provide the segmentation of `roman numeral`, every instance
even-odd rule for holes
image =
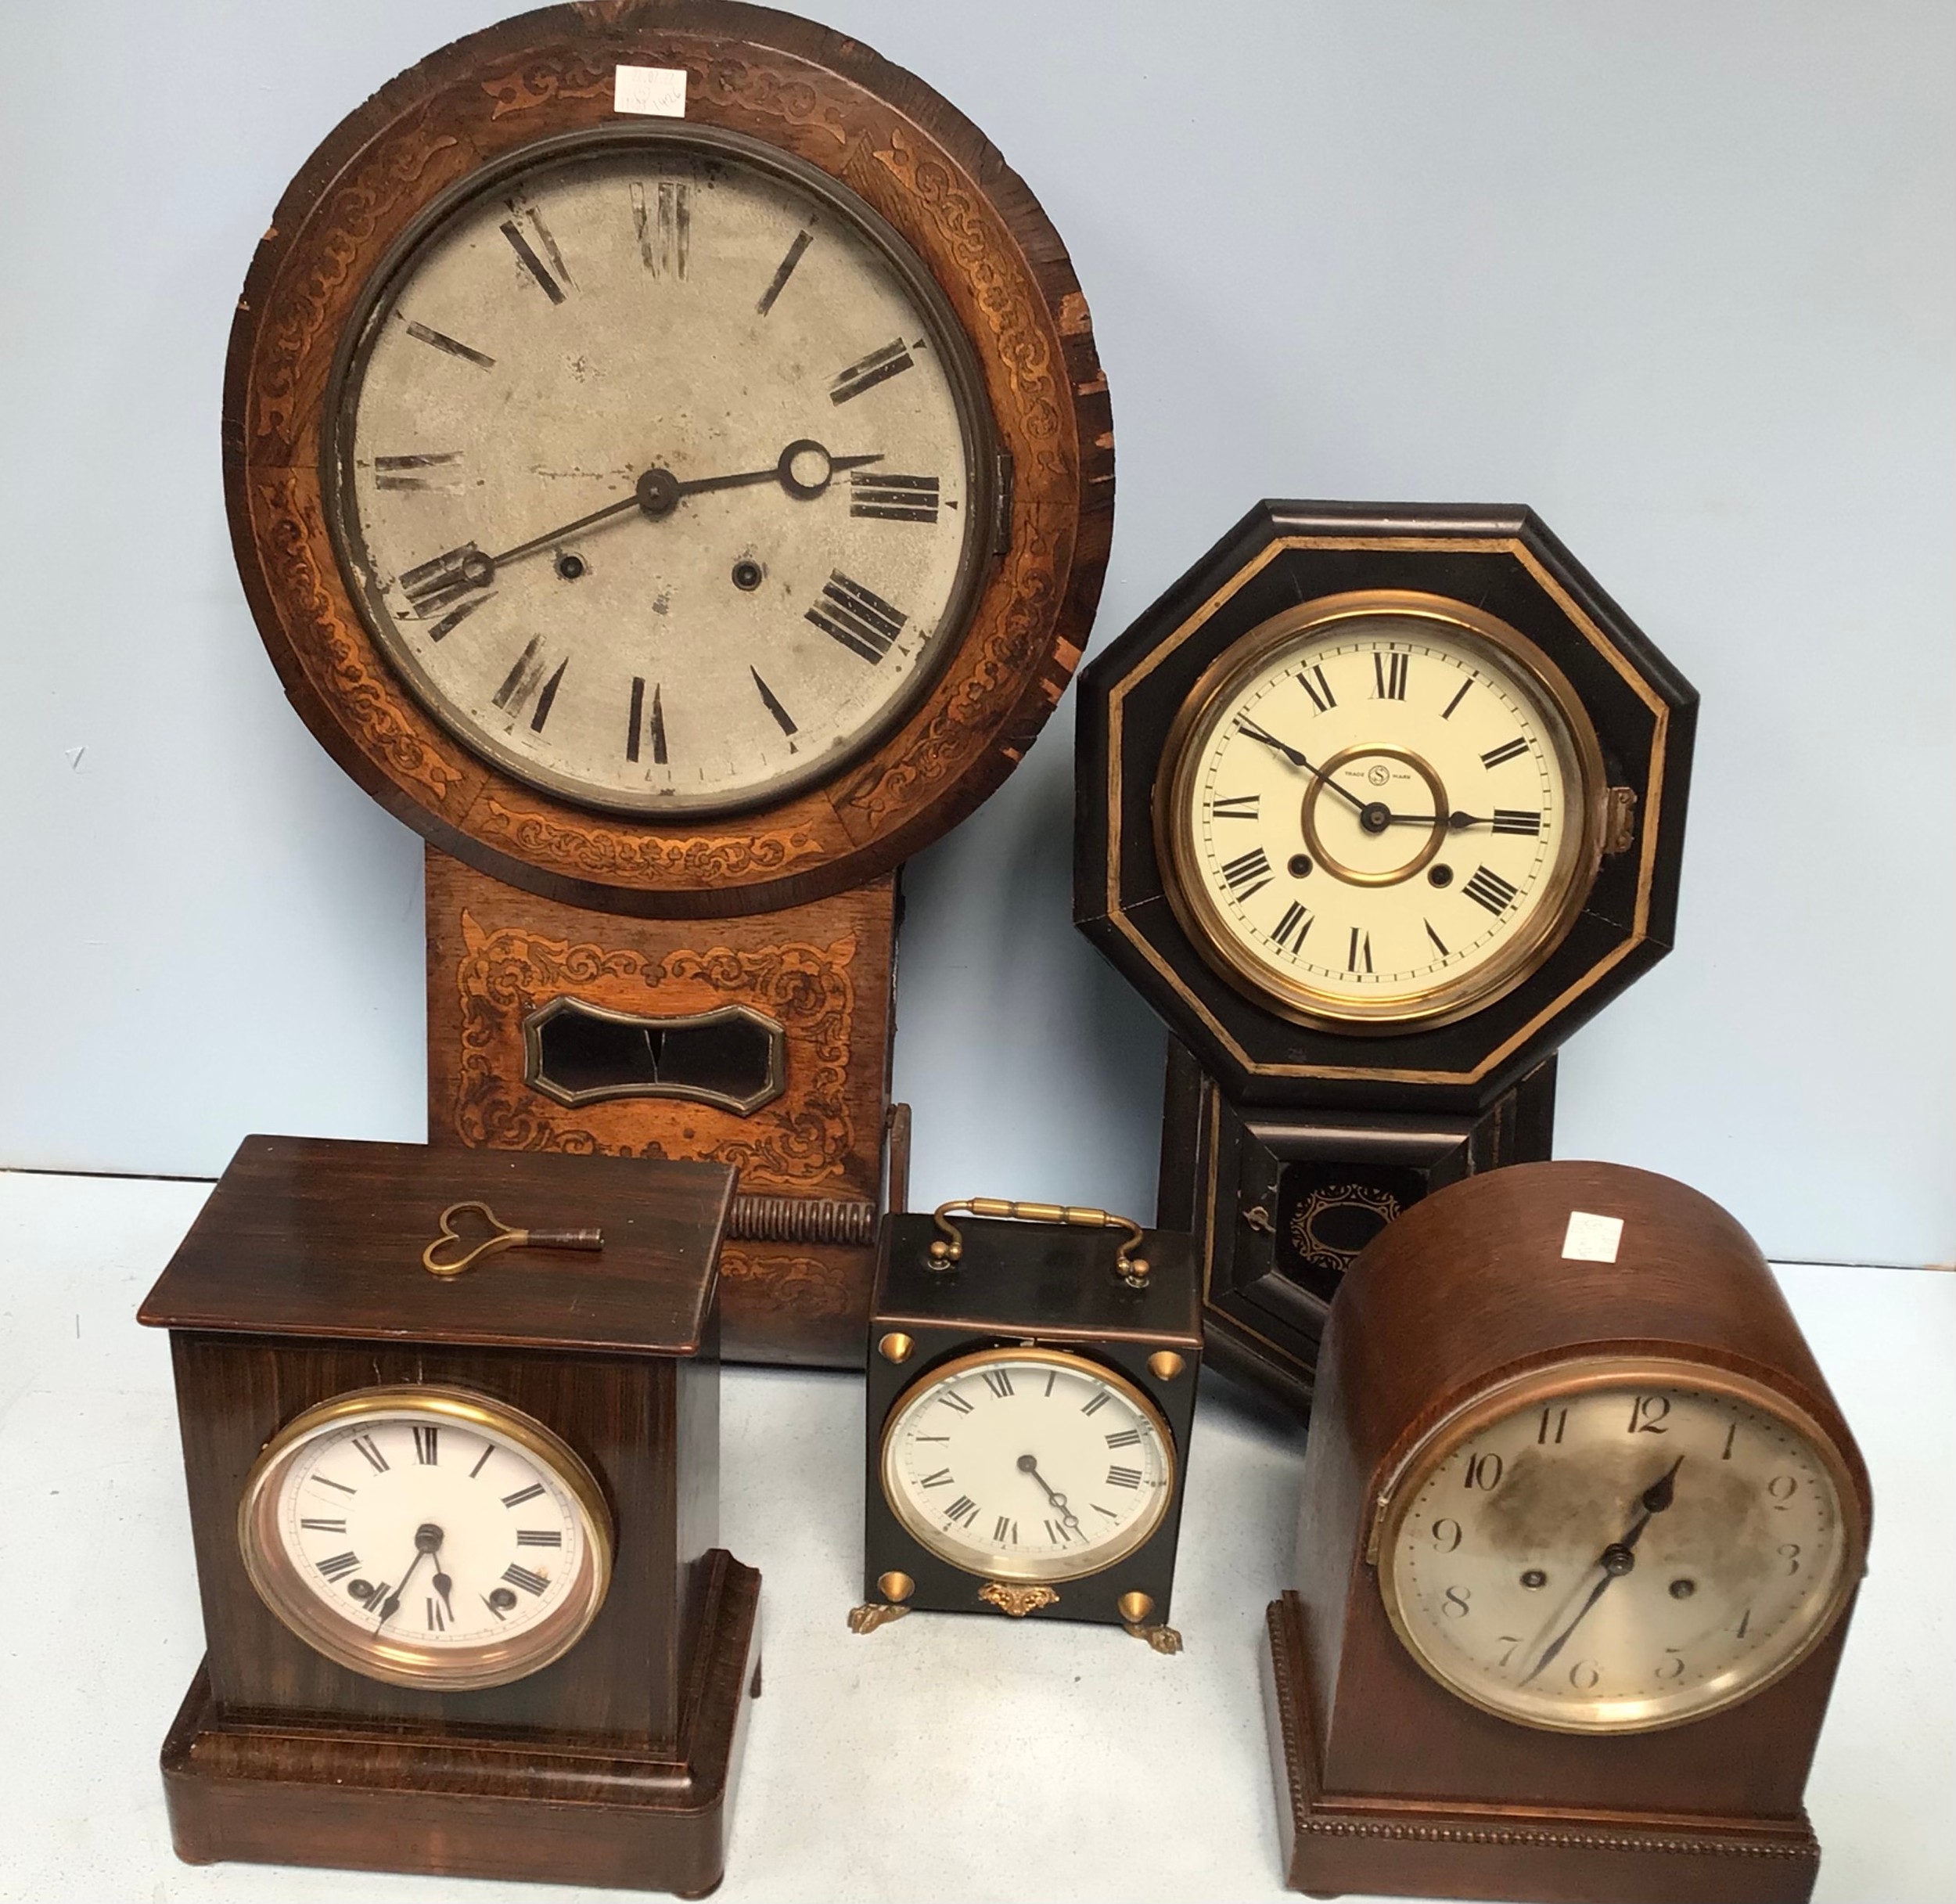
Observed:
[[[360,1564],[358,1555],[351,1550],[317,1562],[318,1571],[330,1581],[336,1582],[356,1569]]]
[[[1355,974],[1361,970],[1369,974],[1374,970],[1368,932],[1354,927],[1351,928],[1347,969]]]
[[[1300,903],[1293,902],[1288,907],[1271,935],[1279,949],[1300,950],[1313,921]]]
[[[832,404],[839,405],[913,367],[914,360],[901,337],[842,371],[832,380],[829,392]]]
[[[548,1577],[532,1571],[513,1562],[505,1571],[501,1578],[509,1584],[534,1595],[541,1596],[549,1585]]]
[[[1257,848],[1223,864],[1221,869],[1224,882],[1239,899],[1246,901],[1271,882],[1271,869],[1264,849]]]
[[[534,1483],[502,1498],[502,1504],[507,1509],[511,1509],[542,1495],[545,1490],[541,1483]]]
[[[483,1467],[495,1451],[494,1445],[491,1444],[486,1446],[474,1466],[469,1471],[469,1477],[473,1480],[479,1475]]]
[[[1081,1409],[1080,1412],[1090,1416],[1108,1402],[1109,1397],[1106,1391],[1102,1390],[1097,1392]]]
[[[908,617],[870,590],[836,570],[823,588],[822,601],[805,612],[805,618],[861,657],[873,664],[883,659],[894,643]]]
[[[947,1467],[936,1471],[931,1474],[920,1478],[919,1486],[924,1488],[952,1485],[953,1477],[950,1470]]]
[[[941,1403],[961,1414],[968,1415],[973,1412],[973,1404],[953,1391],[948,1390],[937,1398]]]
[[[1338,704],[1321,667],[1314,665],[1300,670],[1298,679],[1314,704],[1316,711],[1321,714]]]
[[[438,1465],[438,1427],[434,1425],[415,1424],[412,1431],[417,1460],[422,1465]]]
[[[947,1523],[963,1525],[968,1528],[974,1524],[979,1514],[978,1505],[962,1494],[946,1511]]]
[[[786,736],[792,738],[798,730],[795,722],[756,669],[750,665],[750,672],[764,706]]]
[[[424,617],[449,605],[473,588],[486,587],[494,575],[491,560],[473,542],[442,553],[401,574],[397,580],[413,610]]]
[[[542,635],[533,636],[492,698],[493,704],[515,718],[522,716],[534,695],[536,700],[530,724],[533,732],[542,732],[568,664],[567,656],[545,679],[548,657],[541,651]]]
[[[1259,818],[1260,795],[1257,793],[1216,798],[1210,802],[1209,810],[1214,819],[1242,819],[1254,820]]]
[[[649,736],[652,747],[653,764],[663,766],[669,764],[660,686],[654,683],[649,721],[646,720],[644,705],[645,683],[642,678],[634,677],[631,681],[626,754],[627,761],[635,763],[640,760],[642,735]]]
[[[1095,1511],[1098,1512],[1109,1519],[1119,1521],[1120,1517],[1115,1511],[1097,1503],[1092,1504]]]
[[[1490,770],[1507,761],[1525,754],[1529,750],[1525,740],[1518,738],[1481,754],[1483,766]]]
[[[503,1609],[497,1606],[494,1601],[487,1596],[481,1596],[483,1603],[500,1622],[505,1620],[506,1614]]]
[[[768,315],[812,240],[812,232],[804,229],[798,233],[757,304],[757,313],[764,317]]]
[[[919,476],[858,470],[850,472],[851,516],[934,524],[939,520],[940,480],[937,476]]]
[[[563,1533],[557,1530],[518,1530],[516,1541],[519,1546],[530,1546],[559,1548],[563,1543]]]
[[[390,1464],[370,1436],[358,1435],[353,1438],[351,1445],[367,1461],[376,1473],[388,1471]]]
[[[1384,653],[1374,650],[1373,655],[1376,689],[1373,698],[1404,700],[1409,657],[1400,653]]]
[[[347,1526],[344,1519],[302,1518],[299,1524],[302,1529],[344,1533]]]
[[[1495,833],[1538,837],[1541,833],[1543,816],[1541,813],[1497,808],[1493,816],[1492,832]]]
[[[1473,683],[1471,678],[1463,683],[1447,704],[1442,714],[1443,720],[1450,718]]]
[[[440,642],[476,610],[492,598],[492,595],[482,595],[460,602],[428,631],[429,639],[433,642]]]
[[[993,1536],[994,1542],[999,1544],[1016,1544],[1019,1538],[1016,1521],[1001,1516],[996,1521]]]
[[[376,456],[372,460],[376,489],[385,491],[426,491],[437,489],[452,492],[460,489],[460,484],[437,481],[419,472],[462,461],[461,452]]]
[[[499,228],[502,234],[511,246],[522,265],[556,306],[566,301],[563,291],[513,220],[503,221]]]
[[[1130,1429],[1106,1434],[1106,1444],[1109,1448],[1138,1445],[1141,1438],[1138,1430]]]
[[[351,1495],[357,1492],[357,1489],[319,1474],[315,1474],[311,1478],[320,1485]]]
[[[1142,1478],[1141,1470],[1116,1466],[1110,1468],[1106,1477],[1106,1485],[1131,1489],[1138,1488]]]
[[[497,360],[446,334],[419,322],[402,319],[406,333],[415,339],[484,369],[494,368]]]
[[[1071,1536],[1063,1524],[1057,1524],[1049,1520],[1044,1522],[1049,1541],[1054,1544],[1064,1546],[1070,1542]]]
[[[997,1398],[1003,1398],[1011,1396],[1014,1391],[1009,1373],[1003,1369],[994,1369],[983,1371],[983,1379],[987,1386]]]
[[[692,187],[686,182],[663,180],[656,183],[656,196],[649,199],[645,185],[634,182],[629,189],[635,229],[644,268],[655,276],[685,279],[689,261]]]
[[[444,1632],[446,1625],[440,1603],[430,1596],[426,1600],[426,1629],[431,1632]]]
[[[1483,865],[1462,888],[1465,895],[1494,914],[1499,915],[1516,896],[1518,888]]]
[[[1426,930],[1430,940],[1443,957],[1451,956],[1449,948],[1434,928],[1429,921],[1424,921]]]

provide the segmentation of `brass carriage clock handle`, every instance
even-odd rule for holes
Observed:
[[[440,1212],[438,1234],[422,1253],[422,1265],[431,1274],[444,1279],[458,1277],[486,1257],[521,1247],[599,1252],[603,1248],[602,1232],[596,1229],[522,1229],[504,1225],[486,1203],[472,1199],[453,1204]],[[492,1233],[486,1240],[458,1258],[444,1259],[439,1255],[444,1244],[458,1244],[462,1240],[453,1226],[456,1216],[469,1211],[480,1215]]]
[[[1114,1266],[1116,1276],[1130,1287],[1142,1289],[1147,1287],[1150,1267],[1146,1259],[1134,1254],[1145,1234],[1142,1226],[1134,1220],[1102,1209],[983,1197],[954,1200],[938,1206],[933,1218],[943,1235],[932,1240],[927,1248],[930,1267],[941,1270],[960,1261],[963,1248],[962,1233],[948,1218],[949,1212],[959,1211],[977,1217],[1095,1229],[1120,1229],[1127,1232],[1118,1248]]]

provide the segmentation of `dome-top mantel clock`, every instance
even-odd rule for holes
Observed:
[[[253,265],[232,333],[223,445],[234,542],[253,611],[289,697],[316,736],[359,783],[428,840],[430,1127],[435,1142],[716,1158],[739,1165],[745,1193],[725,1268],[729,1352],[816,1362],[859,1359],[876,1215],[904,1174],[887,1098],[896,869],[993,791],[1036,733],[1070,677],[1096,604],[1111,524],[1113,437],[1088,311],[1057,233],[981,133],[920,81],[811,22],[729,0],[594,0],[523,15],[457,41],[390,82],[330,133],[285,193]]]
[[[1203,1258],[1206,1331],[1214,1357],[1306,1406],[1323,1319],[1343,1271],[1374,1233],[1429,1190],[1480,1170],[1548,1155],[1556,1048],[1670,945],[1696,705],[1694,692],[1530,511],[1510,507],[1262,503],[1095,661],[1081,681],[1076,920],[1171,1026],[1159,1223],[1196,1230]]]

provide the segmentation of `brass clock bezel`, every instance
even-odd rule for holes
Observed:
[[[878,1474],[886,1502],[900,1527],[935,1558],[975,1578],[1011,1584],[1062,1584],[1091,1578],[1128,1560],[1159,1532],[1177,1498],[1180,1477],[1178,1454],[1172,1434],[1161,1412],[1138,1385],[1120,1372],[1085,1355],[1045,1348],[1005,1345],[957,1355],[926,1371],[897,1396],[886,1418],[879,1449]],[[997,1564],[976,1567],[944,1551],[938,1543],[937,1528],[921,1516],[891,1479],[897,1431],[918,1399],[944,1382],[1003,1362],[1055,1367],[1104,1383],[1115,1391],[1150,1424],[1163,1449],[1167,1474],[1152,1515],[1138,1520],[1113,1541],[1092,1566],[1066,1570],[1052,1562],[1014,1563],[1001,1556]]]
[[[1673,1729],[1700,1721],[1754,1698],[1803,1663],[1838,1622],[1864,1573],[1865,1551],[1860,1496],[1839,1449],[1813,1417],[1782,1392],[1732,1370],[1681,1358],[1648,1355],[1604,1355],[1567,1359],[1488,1387],[1444,1416],[1400,1459],[1376,1497],[1365,1558],[1375,1571],[1383,1608],[1394,1633],[1415,1661],[1450,1694],[1505,1722],[1540,1731],[1591,1737],[1613,1737]],[[1487,1695],[1482,1684],[1455,1677],[1426,1650],[1402,1603],[1396,1566],[1398,1537],[1415,1500],[1429,1476],[1472,1437],[1529,1409],[1582,1394],[1632,1384],[1685,1388],[1727,1398],[1773,1417],[1811,1452],[1833,1488],[1840,1538],[1831,1587],[1801,1613],[1791,1642],[1764,1670],[1731,1672],[1695,1690],[1689,1708],[1629,1719],[1606,1716],[1605,1708],[1623,1701],[1595,1699],[1552,1717],[1516,1710]]]
[[[616,124],[565,133],[520,146],[468,173],[420,211],[377,266],[348,314],[322,408],[320,479],[325,524],[347,591],[376,648],[421,708],[468,750],[524,785],[590,812],[654,822],[664,816],[713,820],[778,806],[793,796],[841,777],[905,722],[928,696],[965,636],[991,557],[990,531],[996,508],[998,433],[972,342],[936,279],[894,226],[842,180],[768,141],[710,123],[676,121],[653,124]],[[909,298],[944,369],[961,427],[967,502],[959,564],[924,664],[846,747],[820,753],[760,786],[723,797],[651,790],[637,796],[597,786],[532,761],[458,709],[423,668],[387,607],[376,566],[367,557],[354,500],[354,418],[368,360],[400,290],[430,247],[476,204],[537,175],[624,153],[676,150],[695,162],[716,160],[748,168],[803,193],[855,234],[884,262]]]
[[[350,1391],[304,1411],[284,1425],[264,1445],[245,1482],[236,1521],[239,1552],[246,1572],[264,1604],[294,1636],[338,1665],[386,1683],[437,1691],[480,1690],[524,1679],[563,1656],[587,1631],[605,1603],[615,1553],[613,1521],[599,1486],[584,1462],[546,1426],[514,1407],[462,1389],[407,1383]],[[470,1647],[430,1648],[393,1638],[367,1643],[351,1621],[333,1615],[299,1578],[277,1535],[279,1484],[299,1450],[324,1433],[360,1420],[426,1416],[505,1438],[547,1469],[573,1497],[582,1524],[584,1550],[577,1578],[558,1611],[507,1641]]]
[[[1289,1021],[1320,1031],[1371,1035],[1426,1030],[1454,1022],[1490,1005],[1523,984],[1566,936],[1586,901],[1602,862],[1609,779],[1595,729],[1566,675],[1536,644],[1505,621],[1471,605],[1421,590],[1367,589],[1319,597],[1264,620],[1235,640],[1203,672],[1171,724],[1155,785],[1154,840],[1166,893],[1176,919],[1205,962],[1239,993]],[[1548,743],[1561,753],[1575,826],[1565,834],[1548,890],[1530,921],[1485,961],[1457,977],[1404,997],[1374,1002],[1334,998],[1253,958],[1228,927],[1202,877],[1188,821],[1189,797],[1198,764],[1196,745],[1218,712],[1278,648],[1346,623],[1386,615],[1443,624],[1451,640],[1480,653],[1537,705]]]

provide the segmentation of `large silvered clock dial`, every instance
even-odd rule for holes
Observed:
[[[989,534],[992,470],[977,371],[943,297],[897,234],[843,186],[778,153],[729,134],[696,127],[563,141],[433,210],[379,279],[337,378],[327,478],[340,554],[374,635],[425,707],[466,743],[518,778],[581,804],[652,816],[762,805],[838,770],[914,707],[961,632]]]
[[[1251,631],[1200,682],[1167,745],[1156,824],[1172,903],[1203,955],[1237,985],[1289,1016],[1332,1028],[1388,1030],[1443,1021],[1487,1003],[1524,977],[1567,929],[1598,863],[1602,762],[1590,723],[1555,668],[1515,630],[1464,605],[1435,597],[1383,590],[1307,603]]]

